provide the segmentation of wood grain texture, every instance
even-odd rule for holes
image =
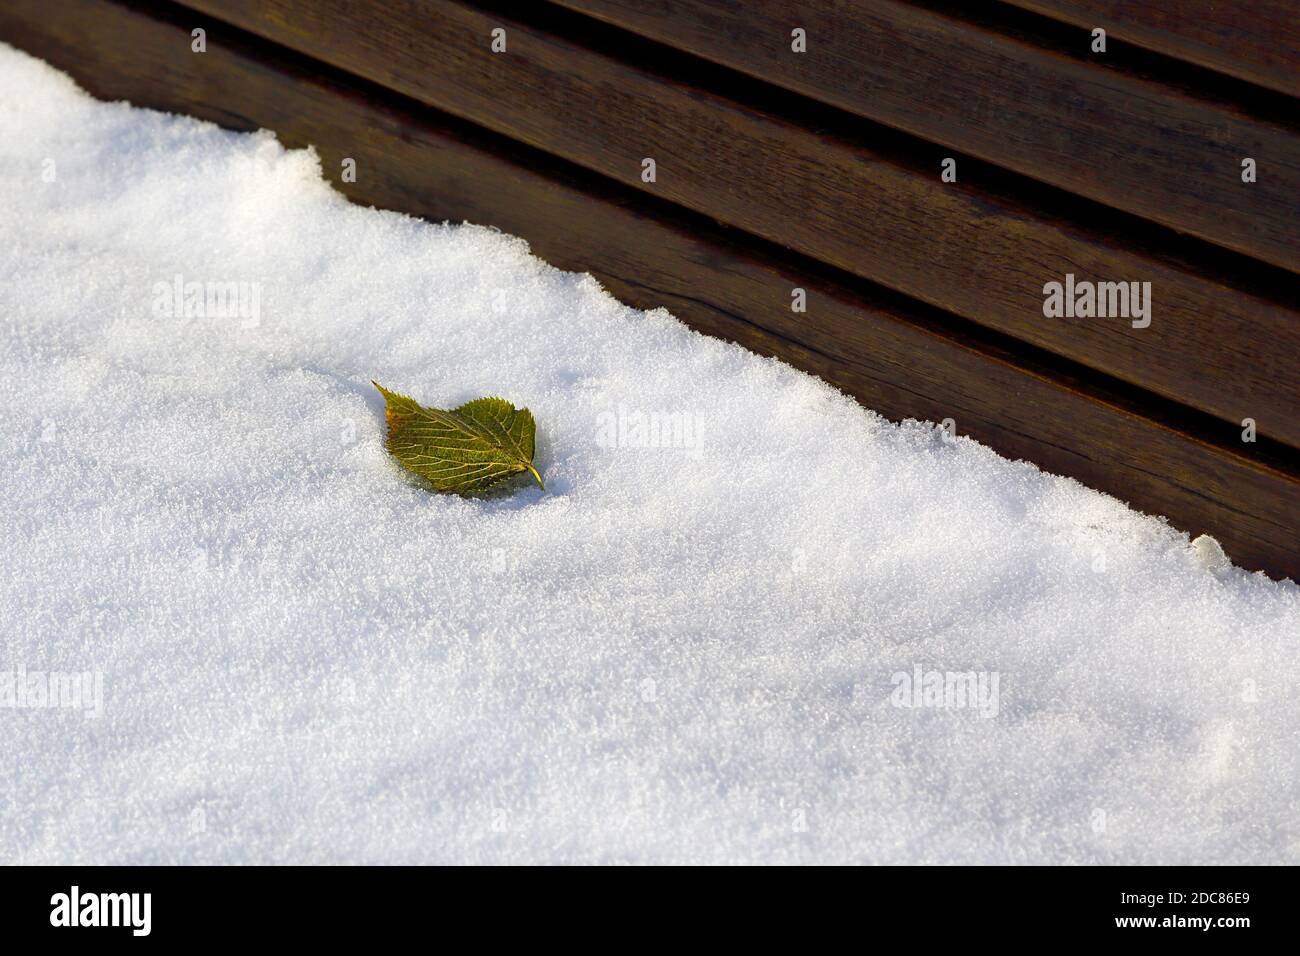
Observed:
[[[1004,0],[1014,5],[1085,28],[1102,27],[1111,35],[1144,47],[1294,96],[1300,96],[1300,10],[1292,0],[1082,0]]]
[[[955,419],[959,428],[1012,458],[1025,457],[1171,519],[1181,529],[1214,533],[1243,565],[1300,579],[1300,480],[1232,449],[1206,444],[1145,416],[1128,399],[1020,365],[1024,357],[950,333],[940,314],[864,284],[852,289],[711,226],[532,153],[516,154],[498,140],[349,81],[209,29],[207,54],[190,54],[188,25],[101,0],[64,0],[53,16],[45,0],[12,0],[0,9],[0,37],[68,71],[95,95],[200,116],[237,129],[271,128],[289,145],[315,144],[327,173],[336,177],[344,155],[357,159],[357,182],[335,184],[355,200],[440,220],[465,218],[526,237],[536,253],[562,268],[592,271],[615,295],[639,307],[666,306],[691,325],[810,370],[893,418]],[[790,289],[808,289],[808,314],[790,312]]]
[[[893,0],[838,0],[832,3],[755,0],[734,4],[697,0],[553,0],[560,4],[712,61],[1104,203],[1291,269],[1300,268],[1300,134],[1247,116],[1229,106],[1199,101],[1180,91],[1106,68],[1102,62],[1069,57],[949,16]],[[1241,160],[1248,155],[1269,173],[1251,185],[1241,182]],[[791,52],[790,35],[794,25],[806,29],[809,47],[804,55]],[[1087,56],[1090,35],[1080,30],[1079,50]]]
[[[568,40],[457,3],[398,0],[378,8],[340,0],[191,0],[189,5],[462,118],[627,184],[1221,418],[1228,436],[1249,416],[1262,433],[1300,447],[1300,422],[1292,396],[1300,391],[1300,318],[1293,306],[1246,292],[1193,267],[1133,248],[1127,235],[1096,232],[1068,219],[1050,217],[1010,195],[994,194],[966,180],[946,185],[938,179],[943,148],[932,147],[924,170],[886,152],[799,125]],[[1143,330],[1121,319],[1044,319],[1043,286],[1068,274],[1093,281],[1151,281],[1155,299],[1153,323]],[[507,28],[508,52],[492,54],[489,35],[495,27]],[[642,158],[657,159],[657,183],[641,182]]]

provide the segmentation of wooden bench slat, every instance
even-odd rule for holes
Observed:
[[[1201,269],[1136,250],[1126,236],[1096,232],[962,180],[946,185],[938,178],[944,149],[934,148],[928,172],[867,147],[812,130],[506,18],[454,3],[397,2],[364,8],[343,0],[191,0],[189,5],[455,115],[605,175],[1224,419],[1226,435],[1239,432],[1243,418],[1256,420],[1260,433],[1300,447],[1300,422],[1291,396],[1300,391],[1300,316],[1293,308],[1229,285]],[[1044,284],[1070,275],[1095,281],[1151,281],[1155,314],[1150,328],[1133,329],[1127,319],[1048,319],[1043,316]],[[507,28],[507,53],[489,51],[491,29]],[[642,158],[656,158],[658,182],[641,182]],[[221,21],[195,16],[215,33]]]
[[[1025,457],[1170,518],[1177,527],[1217,535],[1237,562],[1300,580],[1300,481],[1293,475],[1151,420],[1123,400],[1019,366],[1017,358],[942,331],[942,317],[886,294],[846,288],[690,218],[648,214],[630,191],[589,176],[577,176],[533,154],[515,155],[495,141],[347,81],[209,32],[206,55],[189,51],[189,26],[101,0],[63,0],[55,17],[44,0],[12,0],[0,8],[0,37],[68,71],[95,95],[200,116],[237,129],[273,128],[288,145],[315,144],[337,186],[355,200],[440,220],[469,218],[528,238],[537,253],[561,268],[591,271],[620,298],[640,307],[664,305],[698,328],[782,358],[823,377],[892,418],[955,419],[959,429],[1011,457]],[[808,289],[809,312],[798,316],[789,309],[791,287]],[[356,183],[337,182],[344,156],[357,160]]]
[[[1103,27],[1109,34],[1149,49],[1300,98],[1300,11],[1293,0],[1071,0],[1003,0],[1011,4],[1085,28]]]
[[[849,0],[835,4],[761,0],[726,5],[705,0],[552,0],[564,6],[837,107],[1283,267],[1300,269],[1300,238],[1295,221],[1300,212],[1300,135],[1222,105],[1196,100],[1183,92],[1045,49],[942,14],[894,0]],[[1242,157],[1252,157],[1264,173],[1251,185],[1240,181]],[[803,55],[791,52],[791,29],[804,28],[809,48]],[[1079,51],[1089,56],[1090,33],[1080,30]]]

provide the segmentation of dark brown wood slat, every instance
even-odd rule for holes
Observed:
[[[1294,0],[1089,0],[1003,0],[1011,4],[1088,29],[1099,27],[1122,40],[1294,96],[1300,96],[1300,10]]]
[[[1050,219],[1011,196],[995,195],[965,182],[941,184],[937,147],[927,171],[901,163],[898,157],[809,129],[509,19],[452,2],[422,3],[405,0],[364,8],[343,0],[190,0],[196,8],[470,121],[676,203],[1224,419],[1226,436],[1246,417],[1256,420],[1261,433],[1300,447],[1300,420],[1293,397],[1300,391],[1300,314],[1276,301],[1243,292],[1188,266],[1134,250],[1125,236],[1099,234],[1066,219]],[[1069,274],[1095,281],[1151,281],[1157,310],[1150,328],[1134,329],[1125,319],[1044,319],[1043,285]],[[490,32],[507,28],[508,52],[490,53]],[[641,182],[642,158],[657,159],[658,182]]]
[[[532,153],[517,157],[466,128],[448,128],[427,111],[408,109],[380,95],[269,51],[224,40],[221,30],[209,30],[207,54],[189,53],[189,26],[101,0],[64,0],[53,14],[45,0],[12,0],[0,8],[0,38],[49,60],[99,96],[195,115],[238,129],[271,128],[289,145],[315,144],[328,174],[337,177],[344,156],[357,159],[357,182],[335,184],[355,200],[433,218],[472,219],[528,238],[537,253],[562,268],[591,271],[620,298],[640,307],[665,305],[700,330],[776,355],[825,378],[893,418],[956,419],[960,429],[1012,457],[1026,457],[1161,514],[1186,530],[1216,534],[1237,562],[1300,579],[1300,483],[1295,476],[1191,437],[1139,414],[1131,402],[1020,367],[1017,358],[986,345],[953,337],[932,312],[886,294],[846,288],[690,218],[649,214],[630,191],[560,170]],[[796,316],[789,308],[791,287],[808,289],[810,311]]]
[[[1300,135],[1143,79],[1132,77],[897,0],[842,0],[836,3],[751,0],[738,4],[693,0],[552,0],[562,5],[726,66],[1090,198],[1291,269],[1300,268]],[[1269,174],[1248,185],[1240,181],[1242,157],[1253,157]],[[791,29],[806,29],[809,50],[802,55],[791,52]],[[1087,51],[1090,37],[1080,32],[1080,50]]]

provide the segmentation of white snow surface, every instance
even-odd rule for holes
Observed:
[[[1100,493],[917,422],[893,425],[813,377],[613,300],[591,277],[560,272],[531,256],[524,241],[471,225],[441,225],[349,204],[321,178],[317,156],[202,122],[93,100],[47,64],[0,45],[0,308],[4,474],[0,513],[0,671],[14,674],[0,721],[0,861],[24,863],[267,862],[483,862],[1300,863],[1300,589],[1206,559],[1215,550]],[[482,499],[433,495],[391,462],[382,445],[383,405],[371,379],[443,408],[492,393],[534,410],[546,492],[522,482]],[[998,707],[898,706],[896,673],[996,674]],[[259,318],[165,315],[158,287],[182,281],[257,283]],[[101,716],[67,696],[20,704],[16,681],[84,671],[102,677]],[[642,447],[635,424],[675,414],[693,429],[672,447]]]

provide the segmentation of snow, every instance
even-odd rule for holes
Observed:
[[[591,277],[556,272],[517,239],[471,225],[437,225],[348,204],[321,179],[316,155],[188,119],[93,101],[47,64],[0,46],[0,293],[4,490],[0,503],[0,705],[0,861],[26,863],[269,862],[1300,862],[1299,588],[1235,568],[1156,517],[922,423],[891,424],[810,376],[613,300]],[[443,408],[495,393],[535,412],[545,492],[522,481],[483,500],[430,495],[385,456],[381,399],[370,379]],[[235,284],[227,316],[184,315],[185,283]]]

